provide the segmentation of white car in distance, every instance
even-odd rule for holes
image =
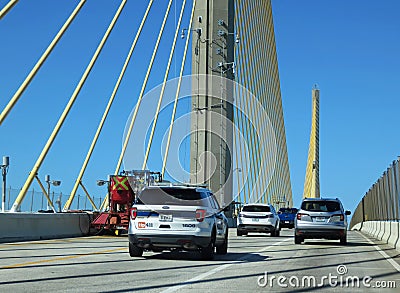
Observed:
[[[253,204],[248,204],[244,205],[241,211],[238,216],[237,221],[237,236],[247,235],[250,232],[254,232],[269,233],[273,236],[280,236],[280,220],[277,214],[275,209],[272,205],[268,204],[263,204],[255,203]]]

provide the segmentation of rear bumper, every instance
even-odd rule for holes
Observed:
[[[294,226],[294,220],[280,220],[280,227],[285,228],[293,228]]]
[[[209,245],[211,239],[210,237],[190,235],[172,235],[142,234],[128,234],[129,242],[138,246],[146,249],[150,249],[153,247],[176,248],[180,248],[188,250],[194,250],[200,248],[205,247]]]
[[[311,228],[296,228],[295,231],[295,235],[304,238],[313,238],[334,239],[339,239],[344,236],[346,235],[347,231],[345,228],[333,228],[335,229],[329,228],[324,229],[318,228],[313,229]]]
[[[239,231],[248,232],[271,232],[276,228],[272,225],[268,225],[252,224],[240,224],[237,226],[237,230]]]

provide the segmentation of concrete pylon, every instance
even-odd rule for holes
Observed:
[[[232,170],[232,159],[231,154],[233,138],[232,134],[233,114],[233,105],[227,101],[233,98],[233,87],[231,82],[227,82],[227,79],[234,79],[234,0],[202,0],[196,2],[193,23],[191,28],[192,34],[192,74],[193,78],[192,87],[191,146],[191,161],[190,166],[191,172],[190,181],[194,184],[206,184],[215,194],[220,204],[224,206],[232,201],[232,183],[229,174]]]
[[[319,89],[315,86],[312,91],[312,121],[310,139],[305,181],[304,187],[303,198],[320,198],[319,168],[319,101],[320,93]]]

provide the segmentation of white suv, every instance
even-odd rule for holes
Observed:
[[[211,191],[205,188],[185,186],[148,186],[141,191],[135,203],[130,210],[130,220],[128,233],[129,239],[129,252],[131,257],[137,257],[142,255],[144,250],[150,250],[156,252],[160,252],[164,250],[182,249],[183,250],[199,250],[203,259],[212,259],[214,255],[215,249],[217,254],[226,254],[228,245],[228,225],[227,220],[214,196]]]
[[[302,202],[301,207],[296,216],[295,223],[295,244],[301,244],[305,239],[313,238],[336,239],[340,240],[340,243],[346,245],[347,241],[347,216],[352,213],[349,211],[345,211],[341,202],[338,198],[305,198]]]
[[[247,235],[249,231],[250,232],[262,232],[271,233],[271,236],[280,236],[280,220],[277,214],[275,209],[272,205],[268,204],[256,204],[248,204],[244,205],[241,211],[238,216],[237,221],[237,236]]]

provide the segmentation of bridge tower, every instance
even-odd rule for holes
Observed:
[[[190,182],[198,184],[206,184],[216,195],[221,205],[229,204],[232,199],[232,181],[229,175],[232,169],[231,164],[232,160],[231,153],[233,141],[232,134],[233,113],[232,98],[233,86],[227,79],[234,80],[234,46],[235,42],[234,29],[234,0],[202,0],[196,2],[194,17],[191,29],[193,32],[192,51],[192,103],[191,126],[192,133],[191,138],[191,161],[190,165],[191,173]]]
[[[232,201],[232,196],[245,203],[256,202],[270,203],[278,207],[293,205],[280,86],[271,1],[265,0],[242,1],[236,0],[203,0],[196,3],[195,15],[191,29],[193,32],[192,73],[191,156],[191,183],[206,183],[214,192],[222,205]],[[237,132],[243,133],[246,149],[238,142]],[[236,191],[231,181],[234,178],[238,182]],[[231,150],[233,144],[238,150],[234,155]],[[231,106],[235,94],[235,107]],[[234,85],[229,80],[234,80],[238,83]],[[233,124],[236,130],[233,134]]]
[[[319,99],[320,91],[315,85],[312,91],[312,120],[310,140],[305,180],[303,197],[320,198],[319,170]]]

